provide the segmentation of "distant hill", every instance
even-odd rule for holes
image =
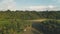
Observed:
[[[41,19],[45,18],[48,19],[46,18],[51,19],[60,19],[60,11],[38,11],[40,12],[34,11],[11,11],[7,10],[9,11],[0,11],[0,18],[9,19],[13,19],[11,18],[16,19],[28,20],[37,19]]]

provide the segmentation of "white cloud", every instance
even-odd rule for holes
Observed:
[[[56,6],[50,5],[46,6],[30,6],[29,9],[32,10],[42,11],[49,10],[54,10],[52,9],[56,8]]]
[[[46,6],[30,6],[29,8],[32,10],[43,10],[47,8]]]
[[[0,10],[8,10],[6,9],[15,10],[16,9],[16,5],[14,1],[15,0],[2,0],[2,2],[0,2]]]
[[[60,7],[55,6],[53,5],[43,6],[39,5],[41,6],[26,6],[22,8],[17,8],[20,10],[31,10],[29,11],[33,10],[40,11],[52,10],[60,10]]]
[[[55,7],[51,5],[47,6],[52,9],[53,8]]]

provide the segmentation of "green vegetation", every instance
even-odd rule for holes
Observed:
[[[28,26],[32,26],[32,23],[28,21],[25,20],[31,20],[40,19],[55,19],[59,22],[57,23],[60,23],[59,19],[60,21],[60,11],[43,11],[39,12],[35,11],[12,11],[8,10],[6,11],[0,11],[0,34],[22,34],[22,33],[25,27],[26,28]],[[47,21],[46,21],[48,25],[48,23],[53,23],[55,27],[56,26],[59,27],[60,28],[60,24],[55,23],[57,24],[55,25],[54,23],[56,22],[49,22],[49,20]],[[45,24],[46,24],[45,22],[44,25]],[[52,21],[54,20],[51,20]],[[59,26],[58,26],[58,25],[59,25]]]
[[[34,23],[32,27],[36,29],[42,33],[45,34],[60,34],[60,22],[58,20],[52,19],[50,20],[46,20],[38,23]]]
[[[0,19],[4,19],[2,20],[7,19],[17,19],[24,20],[28,20],[41,19],[45,19],[43,18],[48,19],[60,19],[60,11],[38,11],[40,12],[34,11],[12,11],[8,10],[6,11],[0,11]]]

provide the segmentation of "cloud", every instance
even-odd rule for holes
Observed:
[[[46,6],[31,6],[30,5],[29,10],[34,10],[41,11],[50,10],[54,10],[52,9],[56,8],[56,6],[50,5]]]
[[[60,10],[60,7],[52,5],[44,6],[45,5],[41,5],[37,6],[26,6],[22,8],[17,8],[20,10],[24,10],[24,11],[26,10],[33,11],[31,10],[40,11],[52,10]]]
[[[15,10],[16,9],[16,5],[14,1],[15,0],[2,0],[2,2],[0,2],[0,10],[8,10],[6,9]]]

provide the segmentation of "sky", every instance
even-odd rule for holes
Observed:
[[[0,0],[0,10],[9,10],[7,9],[12,10],[35,10],[39,11],[52,10],[60,10],[60,0]]]

